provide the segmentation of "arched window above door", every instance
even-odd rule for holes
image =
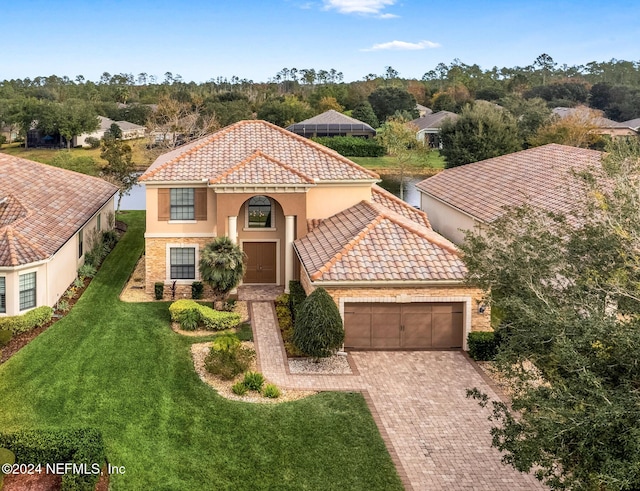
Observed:
[[[273,203],[271,199],[265,196],[254,196],[248,200],[247,209],[247,214],[246,227],[253,229],[270,229],[275,228],[274,218],[275,218]]]

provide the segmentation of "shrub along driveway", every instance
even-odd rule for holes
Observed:
[[[284,348],[281,343],[272,303],[255,302],[251,305],[255,340],[257,345],[259,367],[269,379],[286,388],[325,390],[359,390],[364,392],[407,488],[418,490],[466,490],[507,491],[545,489],[532,475],[522,474],[502,464],[499,452],[491,447],[489,408],[481,409],[476,401],[466,398],[467,388],[477,387],[494,398],[495,394],[463,354],[457,351],[372,352],[355,352],[351,354],[359,373],[352,375],[293,375],[286,370]]]
[[[143,249],[144,213],[134,211],[124,216],[130,228],[70,314],[42,334],[0,367],[0,430],[93,426],[102,431],[111,465],[126,467],[125,475],[111,476],[113,490],[292,489],[324,489],[399,490],[402,485],[361,394],[328,393],[280,405],[254,405],[225,400],[197,378],[190,355],[190,344],[213,338],[186,338],[170,331],[167,303],[122,303],[117,297]]]

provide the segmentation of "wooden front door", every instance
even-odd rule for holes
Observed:
[[[247,257],[246,262],[246,270],[243,282],[246,284],[275,284],[277,278],[276,263],[276,242],[244,242],[243,249]]]

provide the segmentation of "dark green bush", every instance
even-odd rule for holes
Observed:
[[[347,157],[380,157],[385,155],[385,148],[374,140],[356,137],[340,136],[335,137],[320,137],[312,138],[312,140],[334,150],[340,154]]]
[[[308,296],[298,311],[293,331],[293,341],[296,347],[309,355],[317,358],[331,356],[340,348],[344,340],[344,329],[341,316],[333,299],[321,286]]]
[[[250,390],[260,392],[264,383],[264,377],[261,373],[249,371],[245,374],[243,382],[246,387]]]
[[[7,329],[2,329],[4,330],[0,330],[0,347],[6,346],[8,344],[12,337],[12,331],[11,331]]]
[[[203,295],[204,286],[202,282],[198,281],[194,281],[191,285],[192,299],[197,300],[201,299]]]
[[[306,293],[304,289],[299,281],[292,280],[289,284],[289,308],[290,308],[293,321],[295,322],[296,314],[297,311],[307,297]]]
[[[468,342],[469,354],[475,361],[489,361],[495,359],[497,351],[497,344],[494,332],[492,331],[485,332],[479,331],[470,332],[468,336]]]
[[[118,241],[118,236],[115,230],[106,230],[102,232],[102,242],[109,252],[114,248]]]
[[[154,285],[154,291],[155,299],[157,300],[161,300],[163,299],[164,291],[164,283],[162,282],[155,282]]]
[[[15,335],[22,333],[43,325],[50,321],[53,313],[53,308],[46,306],[42,306],[31,310],[22,315],[0,318],[0,330],[10,330]]]
[[[89,148],[93,148],[93,149],[101,147],[100,146],[100,139],[99,139],[95,137],[88,137],[85,139],[85,143],[91,147]]]
[[[210,349],[209,353],[205,359],[205,369],[210,373],[226,380],[231,380],[237,375],[247,370],[251,362],[255,355],[254,351],[250,349],[242,347],[231,350],[220,350]]]
[[[0,447],[9,449],[14,453],[18,464],[53,464],[61,462],[66,462],[86,465],[91,474],[81,474],[71,473],[63,475],[61,490],[93,491],[98,480],[100,468],[106,463],[105,448],[101,433],[97,429],[87,428],[68,430],[28,430],[11,433],[0,433]],[[97,468],[91,467],[95,464]]]
[[[296,347],[293,342],[293,320],[290,308],[290,295],[286,294],[283,294],[275,299],[275,309],[285,349],[288,355],[293,357],[298,356],[305,356],[305,354]]]

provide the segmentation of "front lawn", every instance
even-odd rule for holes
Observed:
[[[402,486],[362,396],[358,394],[326,393],[298,401],[274,405],[255,405],[224,400],[199,379],[194,370],[189,352],[190,344],[203,340],[183,337],[172,332],[169,326],[168,303],[122,303],[117,297],[143,248],[144,212],[129,212],[122,217],[129,225],[129,230],[69,315],[55,324],[0,367],[0,428],[4,431],[28,428],[94,426],[103,432],[110,464],[127,468],[124,475],[112,476],[111,484],[114,490],[297,489],[400,490]]]

